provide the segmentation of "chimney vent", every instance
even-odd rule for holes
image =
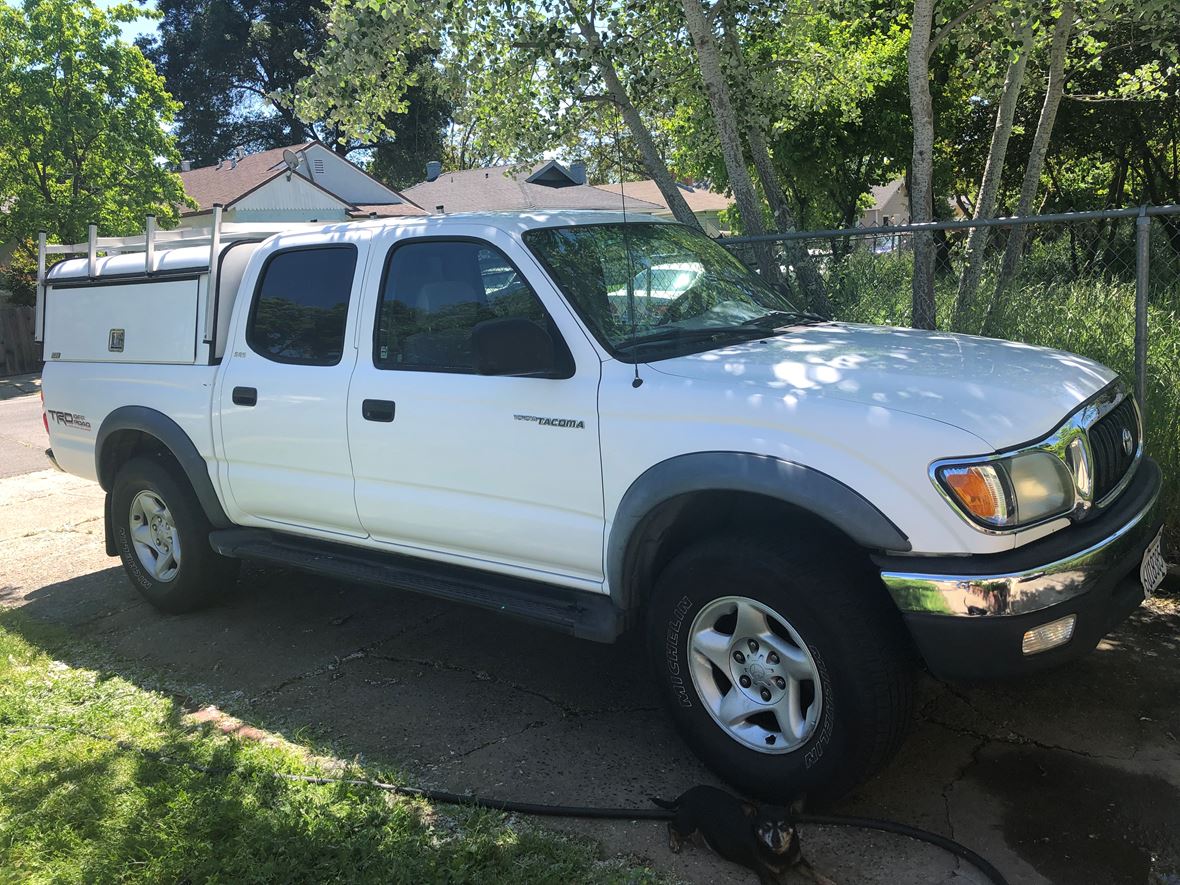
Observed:
[[[436,213],[442,215],[440,214],[445,214],[444,209],[444,204],[439,204],[435,207],[436,209]]]
[[[576,184],[583,185],[587,184],[587,171],[585,162],[581,161],[575,161],[570,164],[569,169],[570,176]]]
[[[429,161],[426,165],[426,182],[432,182],[438,179],[442,171],[442,164],[438,161]]]
[[[236,153],[230,157],[230,161],[231,165],[230,166],[231,169],[236,169],[237,163],[237,157]]]
[[[242,159],[246,156],[246,152],[243,146],[239,146],[236,148],[235,155],[238,160]]]
[[[191,171],[191,160],[187,159],[182,159],[180,164],[180,168],[182,172],[187,172]]]

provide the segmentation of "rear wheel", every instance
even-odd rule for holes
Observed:
[[[238,561],[219,556],[209,545],[208,536],[212,528],[186,479],[178,475],[175,468],[156,458],[134,458],[118,471],[112,491],[112,515],[116,545],[126,572],[137,589],[158,609],[174,613],[192,611],[216,601],[231,587],[238,571]]]
[[[729,536],[696,545],[673,560],[657,580],[647,612],[647,641],[665,700],[687,743],[719,776],[750,795],[785,804],[803,793],[814,799],[836,798],[868,777],[890,757],[899,744],[912,714],[912,659],[900,621],[881,588],[871,585],[872,573],[846,556],[817,554],[822,544],[770,537]]]

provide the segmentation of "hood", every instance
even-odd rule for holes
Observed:
[[[741,384],[773,389],[799,401],[819,396],[909,413],[949,424],[973,434],[997,450],[1035,439],[1051,431],[1080,404],[1114,380],[1117,374],[1097,362],[1065,352],[981,337],[889,327],[828,323],[794,329],[782,335],[650,364],[651,369],[674,376],[729,385]]]

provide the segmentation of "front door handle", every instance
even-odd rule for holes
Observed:
[[[364,399],[362,405],[362,415],[366,420],[384,423],[389,423],[393,421],[395,416],[396,405],[393,401],[373,399]]]
[[[239,386],[233,388],[232,395],[232,400],[235,405],[246,406],[255,406],[257,402],[257,392],[256,388]]]

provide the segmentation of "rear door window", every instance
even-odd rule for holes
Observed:
[[[247,344],[259,355],[277,362],[322,366],[338,365],[343,354],[348,307],[357,260],[357,249],[351,245],[328,246],[286,250],[272,255],[267,261],[257,288],[247,327]]]

